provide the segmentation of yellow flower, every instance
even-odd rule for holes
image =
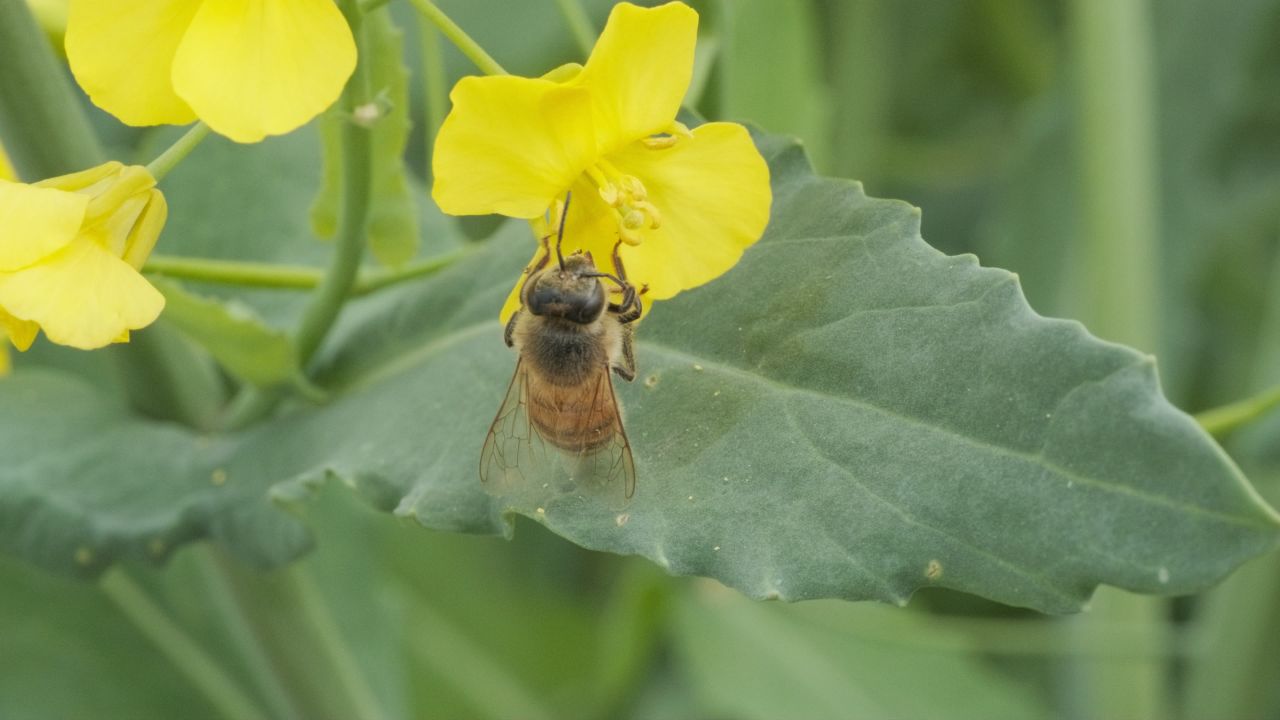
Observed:
[[[734,265],[747,247],[758,239],[767,224],[771,199],[768,169],[745,128],[734,123],[712,122],[690,131],[675,120],[691,78],[698,14],[682,3],[673,2],[650,10],[626,3],[616,5],[585,67],[570,64],[537,79],[503,76],[462,78],[451,92],[452,107],[435,143],[433,198],[445,212],[461,215],[494,213],[532,219],[556,212],[567,192],[572,192],[565,232],[565,251],[589,250],[599,266],[612,273],[611,251],[619,239],[625,241],[619,252],[632,284],[648,286],[647,300],[665,299],[718,277]],[[518,290],[513,290],[501,314],[504,321],[518,306]]]
[[[0,309],[0,376],[8,375],[11,369],[11,362],[9,350],[11,332],[9,317]],[[16,175],[2,146],[0,146],[0,180],[16,180]],[[20,327],[16,331],[21,332]]]
[[[215,131],[239,142],[258,142],[266,136],[287,133],[305,123],[335,102],[356,64],[356,49],[349,27],[332,0],[71,0],[65,46],[73,74],[95,104],[130,125],[185,124],[200,118]]]
[[[20,351],[28,349],[40,329],[52,342],[88,350],[128,340],[129,331],[145,327],[155,320],[164,306],[163,297],[138,272],[154,246],[168,213],[164,197],[145,168],[110,162],[92,169],[27,185],[0,179],[0,335],[6,335]]]

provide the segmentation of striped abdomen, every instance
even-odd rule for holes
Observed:
[[[540,435],[548,442],[563,450],[574,453],[586,453],[599,449],[611,441],[620,423],[610,387],[607,367],[603,366],[588,382],[575,385],[556,385],[531,376],[526,383],[528,417]]]

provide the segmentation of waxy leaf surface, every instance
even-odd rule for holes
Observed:
[[[1215,443],[1161,395],[1152,358],[1093,338],[1076,322],[1043,318],[1030,309],[1013,274],[931,249],[919,236],[919,211],[905,203],[867,198],[857,184],[816,177],[796,144],[763,135],[756,140],[771,165],[775,196],[771,228],[728,276],[657,306],[638,330],[639,379],[617,384],[639,472],[637,496],[623,513],[570,493],[517,509],[482,492],[477,476],[478,451],[516,361],[502,343],[496,311],[530,251],[528,228],[510,223],[483,249],[430,280],[378,294],[351,306],[321,357],[319,382],[334,394],[325,407],[293,406],[274,421],[236,435],[198,437],[171,425],[135,418],[82,382],[53,372],[21,372],[0,385],[0,449],[10,461],[0,471],[0,547],[53,567],[93,571],[121,556],[160,556],[177,542],[209,534],[262,565],[288,560],[308,546],[297,524],[269,506],[304,498],[314,484],[336,476],[385,509],[443,531],[504,532],[509,511],[523,512],[584,547],[646,556],[673,573],[709,575],[754,597],[875,599],[901,603],[920,586],[948,587],[1050,612],[1079,610],[1099,582],[1150,593],[1184,593],[1205,587],[1276,542],[1278,521]],[[305,195],[292,211],[306,213]]]

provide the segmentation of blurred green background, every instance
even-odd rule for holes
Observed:
[[[1157,354],[1166,393],[1190,413],[1245,397],[1280,383],[1280,0],[708,0],[693,3],[702,14],[698,66],[688,105],[706,117],[744,121],[801,137],[820,172],[861,180],[871,195],[903,198],[924,209],[925,240],[949,253],[969,252],[1020,274],[1027,296],[1041,314],[1079,318],[1098,334]],[[943,590],[922,591],[906,609],[836,602],[752,603],[708,581],[668,578],[647,562],[586,552],[522,520],[512,541],[430,533],[365,509],[336,487],[305,508],[318,548],[306,562],[323,604],[307,619],[271,615],[271,597],[300,591],[296,570],[266,576],[223,564],[219,578],[210,578],[207,546],[183,550],[165,571],[135,570],[173,616],[218,654],[242,658],[241,638],[226,624],[238,603],[264,608],[245,623],[273,649],[311,641],[291,624],[317,622],[346,641],[388,716],[400,718],[1175,718],[1190,720],[1280,718],[1280,554],[1265,555],[1202,597],[1148,600],[1103,590],[1089,612],[1075,617],[1047,617]],[[0,560],[0,718],[215,718],[191,685],[97,589]],[[442,0],[441,5],[513,73],[532,75],[583,56],[556,1]],[[1270,502],[1280,501],[1280,419],[1266,418],[1229,439],[1227,449]],[[317,704],[288,710],[300,717],[335,717],[324,662],[293,646],[282,680]],[[393,10],[410,35],[411,67],[419,69],[416,17],[398,4]],[[421,121],[410,148],[412,166],[425,173],[428,149]],[[584,3],[594,28],[602,26],[610,1]],[[463,57],[445,48],[452,79],[472,71]],[[440,113],[416,94],[414,118]],[[463,226],[477,238],[494,223],[480,218]],[[253,686],[254,665],[247,661],[234,671]],[[127,147],[137,136],[116,128],[113,143]]]

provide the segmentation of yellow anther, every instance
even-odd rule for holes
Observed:
[[[662,135],[649,137],[642,140],[643,143],[647,148],[657,150],[670,148],[676,144],[678,140],[677,136],[669,135]]]
[[[604,202],[611,207],[617,207],[621,204],[622,200],[621,194],[618,187],[611,183],[607,183],[599,188],[599,193]]]
[[[662,217],[660,212],[656,206],[646,201],[639,201],[634,204],[635,209],[647,216],[650,228],[655,229],[659,228],[662,223]]]
[[[630,195],[632,200],[639,201],[644,201],[647,197],[647,190],[641,181],[636,177],[629,175],[625,175],[620,178],[619,183],[623,191]]]
[[[586,169],[585,173],[595,186],[602,200],[614,210],[620,238],[629,245],[639,245],[643,239],[640,231],[647,228],[656,229],[662,224],[661,215],[657,208],[649,202],[647,188],[639,178],[622,172],[608,161],[602,158],[594,165]]]
[[[633,209],[625,213],[622,219],[622,227],[629,230],[638,230],[642,228],[646,225],[648,218],[643,211],[637,209]]]

